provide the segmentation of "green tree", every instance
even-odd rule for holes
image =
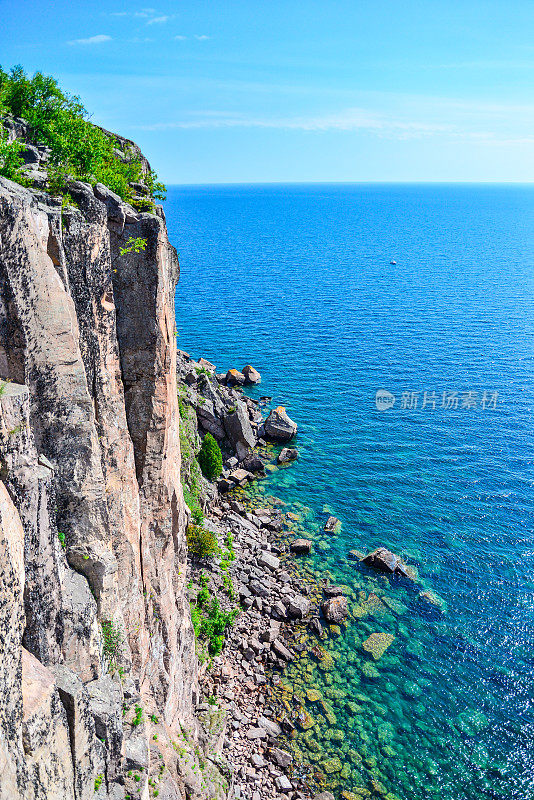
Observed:
[[[165,186],[158,181],[155,172],[144,176],[140,159],[131,152],[126,152],[121,158],[116,155],[117,141],[113,136],[90,122],[88,113],[78,97],[63,93],[55,79],[37,72],[31,77],[27,76],[22,67],[18,66],[7,72],[0,67],[0,115],[8,114],[24,119],[28,124],[31,142],[49,147],[49,157],[47,167],[52,191],[62,194],[69,180],[78,179],[94,183],[101,182],[128,202],[136,203],[131,183],[144,182],[148,189],[152,199],[144,198],[143,203],[149,206],[145,210],[153,210],[153,199],[163,199],[165,194]],[[2,167],[2,156],[0,152],[0,168],[13,170],[13,163]],[[10,144],[9,159],[16,155],[16,149]]]
[[[221,474],[222,470],[222,456],[220,448],[213,436],[209,433],[206,433],[200,450],[198,454],[198,461],[203,474],[208,480],[213,480]]]

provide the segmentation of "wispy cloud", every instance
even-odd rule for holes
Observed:
[[[92,45],[101,44],[107,42],[112,41],[112,37],[108,35],[100,34],[87,38],[83,38],[69,41],[68,44],[71,45]]]
[[[530,134],[531,127],[526,127],[524,132],[513,126],[513,131],[501,129],[499,112],[504,113],[504,108],[494,107],[493,130],[491,124],[492,120],[483,117],[488,107],[479,108],[480,119],[476,119],[477,108],[469,126],[465,120],[450,122],[447,118],[428,121],[407,118],[358,107],[320,115],[285,117],[266,117],[258,115],[215,110],[196,113],[192,118],[141,126],[146,130],[238,128],[253,128],[321,132],[333,131],[346,132],[367,132],[383,138],[391,138],[399,140],[420,139],[439,136],[459,140],[468,140],[491,145],[534,143],[534,135]],[[523,109],[528,117],[534,118],[534,107]]]
[[[147,25],[160,24],[164,24],[168,22],[172,17],[167,15],[161,15],[163,16],[158,16],[148,19],[147,24]]]
[[[195,34],[192,38],[198,41],[205,41],[211,39],[211,37],[207,35],[204,34],[200,35]],[[188,37],[184,35],[177,35],[172,38],[177,41],[184,41],[188,39]]]

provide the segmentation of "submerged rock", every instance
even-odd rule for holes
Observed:
[[[265,422],[265,436],[269,439],[282,442],[291,440],[297,432],[298,425],[290,419],[285,410],[285,406],[279,406],[271,411]]]
[[[386,633],[378,632],[370,635],[362,644],[363,649],[370,653],[377,662],[393,642],[395,640],[395,636]]]
[[[434,592],[429,590],[421,591],[418,595],[418,601],[428,608],[433,609],[443,614],[446,613],[447,610],[445,601]]]
[[[293,553],[298,554],[307,554],[311,552],[312,546],[312,542],[309,540],[301,538],[295,540],[290,544],[290,548]]]
[[[298,450],[294,448],[283,448],[279,455],[277,459],[278,463],[287,463],[297,459],[298,455]]]
[[[362,560],[366,565],[374,568],[379,571],[391,574],[399,574],[414,580],[414,571],[404,563],[400,557],[383,547],[379,547],[374,551],[366,555]]]
[[[338,531],[341,525],[341,521],[334,516],[329,516],[325,524],[324,528],[325,532],[330,533],[334,533]]]
[[[344,591],[342,586],[328,585],[323,585],[323,590],[324,594],[328,597],[334,597],[342,595]]]

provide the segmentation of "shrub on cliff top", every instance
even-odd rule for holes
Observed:
[[[198,461],[203,474],[208,480],[213,480],[221,474],[222,470],[222,456],[220,448],[213,436],[209,433],[206,433],[200,450],[198,454]]]
[[[113,137],[89,122],[88,113],[78,97],[63,93],[55,79],[38,72],[32,77],[27,77],[21,66],[16,66],[9,73],[0,68],[0,115],[10,114],[24,119],[28,124],[32,142],[48,147],[50,151],[47,167],[50,181],[56,191],[61,194],[68,179],[78,179],[93,183],[101,182],[130,203],[133,199],[133,191],[129,183],[144,181],[152,197],[158,199],[164,199],[165,187],[157,181],[157,175],[153,173],[143,177],[140,160],[131,153],[122,159],[117,157],[115,150],[117,143]],[[17,170],[17,148],[6,144],[9,163],[3,163],[0,153],[0,174],[15,180],[13,169]]]

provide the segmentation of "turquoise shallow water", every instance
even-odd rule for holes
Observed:
[[[327,507],[344,522],[340,533],[316,550],[312,562],[352,588],[352,603],[364,602],[371,592],[402,605],[366,611],[328,646],[335,659],[335,673],[313,672],[337,720],[316,728],[325,752],[342,748],[344,777],[337,775],[338,789],[366,787],[380,797],[372,776],[402,800],[478,800],[482,798],[534,799],[534,627],[533,447],[534,365],[534,190],[524,186],[309,186],[173,187],[165,207],[171,239],[180,251],[182,274],[177,293],[178,347],[213,361],[221,370],[251,362],[264,376],[260,393],[273,395],[299,424],[299,462],[270,476],[267,491],[312,509],[305,525],[320,544],[319,528]],[[434,591],[446,605],[446,615],[425,608],[411,587],[375,578],[346,560],[349,549],[367,550],[383,544],[404,555],[419,571],[422,587]],[[372,632],[387,632],[396,638],[376,665],[361,644]],[[381,388],[396,396],[392,409],[380,411],[374,395]],[[328,729],[342,732],[343,741],[329,740]],[[357,712],[347,706],[358,693]]]

